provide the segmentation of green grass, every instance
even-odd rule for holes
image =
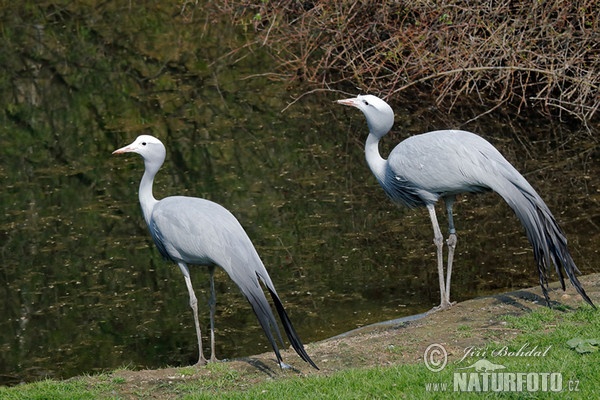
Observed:
[[[477,355],[459,362],[460,354],[454,356],[443,371],[436,373],[429,371],[423,363],[364,369],[351,369],[327,375],[317,375],[280,379],[256,384],[242,383],[238,372],[230,370],[226,364],[214,364],[214,379],[206,378],[154,388],[139,394],[165,395],[173,398],[194,399],[222,398],[229,399],[243,399],[250,398],[273,399],[289,398],[300,399],[345,399],[398,398],[415,399],[448,398],[474,399],[489,398],[561,398],[586,399],[595,397],[597,379],[600,374],[600,352],[579,353],[567,345],[568,341],[575,338],[588,339],[600,339],[600,312],[585,307],[575,311],[552,310],[543,308],[522,316],[503,318],[508,328],[519,329],[522,333],[508,343],[494,343],[480,349]],[[458,393],[454,391],[455,374],[475,374],[481,383],[481,373],[476,373],[474,369],[464,369],[482,358],[506,368],[495,372],[508,373],[530,373],[536,376],[541,387],[544,376],[540,375],[554,373],[562,376],[562,392],[528,392],[526,383],[522,392],[484,392]],[[61,399],[124,398],[118,393],[121,383],[108,375],[103,375],[92,379],[80,378],[63,382],[49,380],[10,388],[0,388],[0,399]],[[545,356],[516,356],[519,349],[546,352]],[[182,368],[182,374],[193,374],[192,370]],[[465,333],[471,331],[464,326]]]
[[[0,388],[0,399],[5,400],[38,399],[42,400],[67,399],[95,399],[98,393],[104,392],[107,388],[91,388],[83,381],[79,380],[62,382],[62,381],[45,380],[42,381],[10,388]]]

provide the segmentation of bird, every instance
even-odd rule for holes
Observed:
[[[166,148],[160,140],[150,135],[140,135],[130,144],[114,151],[113,154],[136,153],[143,158],[145,170],[140,182],[138,194],[143,216],[155,244],[163,258],[177,264],[183,274],[189,297],[189,303],[193,313],[199,351],[198,366],[217,361],[215,354],[214,321],[216,300],[214,281],[215,267],[220,266],[237,285],[251,306],[275,354],[280,368],[290,368],[283,360],[273,334],[273,331],[280,343],[284,344],[278,325],[260,282],[268,289],[290,343],[299,356],[313,367],[319,369],[307,353],[278,295],[273,283],[252,242],[239,222],[232,213],[222,206],[207,199],[184,196],[172,196],[157,200],[153,194],[153,183],[155,176],[163,164],[166,156]],[[210,279],[210,325],[211,355],[209,361],[203,356],[202,339],[199,321],[197,299],[191,282],[189,264],[208,267]]]
[[[450,300],[450,283],[457,239],[452,210],[457,194],[493,191],[499,194],[513,210],[523,226],[527,237],[532,246],[540,284],[546,303],[549,307],[548,282],[551,263],[555,268],[563,290],[565,290],[565,274],[582,298],[595,309],[595,306],[574,274],[581,274],[568,249],[565,235],[546,204],[530,184],[502,155],[493,145],[479,135],[461,130],[439,130],[412,136],[399,143],[389,154],[387,160],[379,154],[379,142],[392,128],[394,121],[394,112],[388,103],[374,95],[360,95],[354,98],[336,100],[340,104],[357,108],[365,115],[369,131],[365,145],[366,160],[374,176],[392,202],[411,208],[427,207],[434,233],[434,242],[437,252],[437,264],[440,292],[440,305],[433,308],[432,312],[449,308],[454,304]],[[445,278],[443,260],[443,236],[436,216],[435,205],[440,198],[444,201],[448,219],[448,256]]]

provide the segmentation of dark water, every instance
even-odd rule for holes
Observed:
[[[91,7],[58,9],[53,3],[38,2],[36,6],[3,6],[2,67],[8,72],[0,78],[1,185],[0,260],[0,384],[10,384],[47,377],[65,377],[125,366],[140,368],[187,365],[197,360],[194,329],[185,285],[178,268],[163,261],[151,242],[137,202],[137,186],[144,167],[138,156],[111,156],[111,151],[132,141],[138,134],[151,133],[162,139],[168,150],[167,160],[155,183],[155,197],[182,194],[204,197],[223,204],[237,216],[255,244],[304,342],[317,341],[369,323],[423,312],[439,302],[432,233],[426,211],[399,209],[390,203],[369,172],[362,150],[367,128],[361,113],[332,103],[344,94],[324,93],[311,95],[280,112],[302,88],[268,80],[273,67],[263,48],[246,54],[238,50],[242,37],[224,23],[207,23],[200,11],[185,20],[162,5],[137,9],[99,3]],[[588,130],[518,115],[512,110],[499,110],[464,126],[460,125],[482,111],[458,107],[452,116],[437,111],[427,99],[420,103],[397,101],[394,133],[384,140],[383,153],[408,135],[451,126],[478,132],[495,144],[538,190],[565,230],[576,262],[584,273],[598,272],[600,173],[597,127]],[[497,195],[461,196],[455,210],[459,240],[452,287],[454,301],[537,284],[532,253],[515,216]],[[217,356],[231,359],[270,350],[246,301],[224,273],[217,273]],[[200,267],[191,269],[200,305],[207,301],[207,272]],[[200,307],[203,328],[208,321],[208,308]]]

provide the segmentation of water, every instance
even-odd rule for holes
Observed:
[[[267,79],[273,66],[261,48],[244,57],[227,53],[241,44],[241,36],[224,23],[207,24],[201,19],[181,22],[161,5],[137,9],[106,4],[90,8],[57,9],[42,3],[37,8],[3,7],[3,67],[0,124],[2,141],[0,175],[3,188],[0,199],[4,212],[0,217],[0,384],[11,384],[48,377],[62,378],[119,367],[148,368],[192,364],[197,358],[193,321],[180,269],[163,261],[148,235],[137,201],[137,186],[144,167],[137,155],[111,156],[111,152],[147,132],[163,139],[169,155],[154,185],[157,199],[175,193],[204,197],[224,205],[237,216],[255,244],[304,343],[320,340],[369,323],[420,313],[439,303],[432,232],[426,211],[399,209],[390,203],[369,172],[362,150],[367,128],[361,113],[332,103],[342,94],[324,93],[307,96],[282,113],[292,95],[304,90]],[[439,112],[426,100],[421,104],[397,101],[395,132],[384,140],[382,154],[407,135],[445,127],[459,127],[481,133],[503,152],[541,193],[568,236],[574,258],[584,273],[597,272],[600,218],[597,209],[600,170],[597,136],[563,124],[514,115],[514,110],[499,110],[463,127],[459,125],[482,111],[464,107],[450,116]],[[453,301],[537,284],[531,249],[512,211],[494,194],[460,197],[455,210],[459,239],[452,287]],[[271,350],[249,306],[226,275],[217,272],[217,356],[235,358]],[[204,327],[208,324],[208,272],[199,267],[191,269]],[[17,57],[22,48],[31,58]]]

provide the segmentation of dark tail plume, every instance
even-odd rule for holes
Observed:
[[[501,195],[516,214],[525,229],[527,237],[533,248],[534,257],[537,265],[539,280],[547,305],[550,306],[548,291],[548,274],[553,263],[563,290],[565,290],[565,274],[577,291],[587,303],[596,308],[575,275],[580,273],[568,250],[566,237],[548,208],[544,202],[531,186],[521,176],[517,183],[511,180],[493,189]]]
[[[272,347],[280,366],[285,367],[276,341],[273,332],[274,330],[276,337],[280,343],[284,344],[276,319],[264,293],[258,281],[244,280],[238,280],[236,282],[252,307],[263,330]],[[257,272],[256,276],[258,280],[262,281],[269,291],[281,320],[283,326],[292,346],[301,358],[317,369],[318,368],[308,355],[285,310],[282,303],[277,294],[268,275],[263,276]]]
[[[260,287],[258,287],[258,291],[255,292],[242,290],[251,306],[268,340],[271,345],[276,356],[277,360],[280,365],[283,365],[283,360],[276,342],[275,338],[273,337],[272,330],[274,330],[280,342],[283,343],[282,337],[271,309]]]
[[[284,308],[282,303],[277,294],[270,288],[268,288],[278,313],[282,322],[282,324],[293,348],[302,359],[318,370],[319,369],[306,352],[302,343],[297,333],[294,328],[290,319],[287,313]]]

